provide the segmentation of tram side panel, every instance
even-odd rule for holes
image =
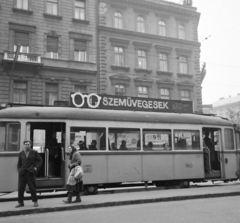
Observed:
[[[17,167],[18,155],[14,156],[0,156],[0,169],[1,167],[0,176],[0,192],[8,192],[17,191],[18,187],[18,174]]]

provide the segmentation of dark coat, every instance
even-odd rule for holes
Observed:
[[[41,166],[42,162],[42,158],[40,156],[37,151],[31,149],[30,148],[29,153],[27,158],[25,151],[23,150],[19,152],[18,161],[17,166],[19,174],[22,175],[27,171],[32,172],[30,173],[34,173],[36,172],[35,168],[37,168],[37,170],[39,170]]]

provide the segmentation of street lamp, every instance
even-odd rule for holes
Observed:
[[[14,70],[16,61],[17,61],[21,46],[21,44],[17,44],[17,48],[15,52],[14,57],[12,68],[9,74],[9,102],[11,102],[11,97],[10,99],[11,91],[11,86],[12,78],[12,74]]]

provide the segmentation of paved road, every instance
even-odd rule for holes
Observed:
[[[110,207],[87,209],[59,212],[48,213],[20,216],[1,218],[0,222],[9,223],[17,222],[20,223],[42,223],[55,222],[60,223],[73,222],[96,223],[94,222],[103,223],[113,223],[111,222],[120,223],[149,223],[147,222],[155,223],[163,222],[166,223],[212,223],[240,223],[240,214],[239,210],[240,204],[240,196],[236,196],[234,197],[212,198],[205,199],[189,200],[157,203],[145,204],[130,205],[114,207]]]

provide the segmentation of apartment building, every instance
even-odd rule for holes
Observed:
[[[169,1],[155,0],[99,0],[98,36],[99,46],[99,88],[101,93],[113,95],[135,96],[177,100],[193,101],[195,111],[202,112],[202,100],[201,85],[202,79],[200,69],[200,44],[198,41],[198,26],[200,15],[195,7],[192,6],[192,1],[185,1],[181,4],[177,4]]]
[[[28,104],[53,105],[55,101],[69,101],[69,93],[73,91],[88,92],[97,92],[97,70],[96,7],[96,1],[85,0],[9,0],[7,1],[0,1],[0,90],[0,103],[3,107],[9,102]]]

